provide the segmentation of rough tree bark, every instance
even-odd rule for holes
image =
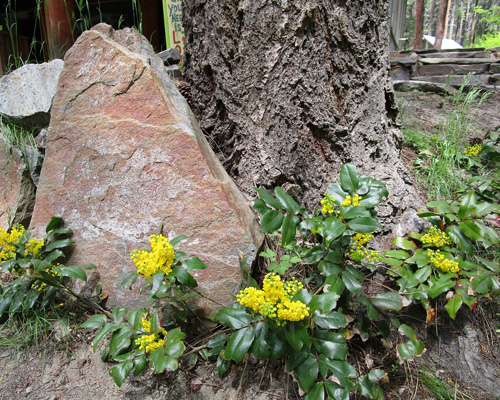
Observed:
[[[416,0],[415,17],[415,24],[414,45],[413,49],[422,49],[423,35],[424,13],[425,7],[424,0]]]
[[[433,30],[434,18],[435,10],[436,0],[432,0],[429,14],[428,28],[427,35],[432,35]]]
[[[206,133],[229,173],[246,193],[255,198],[252,186],[263,186],[269,188],[280,185],[310,208],[316,207],[328,184],[338,179],[339,168],[346,162],[353,162],[362,173],[386,182],[391,195],[387,204],[379,208],[379,215],[386,222],[396,222],[406,210],[405,221],[415,214],[409,210],[422,204],[412,186],[412,177],[400,161],[398,146],[400,131],[389,126],[397,113],[389,72],[388,53],[389,36],[387,0],[332,1],[318,0],[183,0],[183,21],[187,43],[184,64],[185,77],[192,86],[195,110]]]
[[[434,48],[438,50],[440,50],[442,45],[442,41],[444,37],[446,20],[448,5],[448,0],[441,0],[436,29],[436,38]]]

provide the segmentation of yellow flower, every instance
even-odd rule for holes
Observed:
[[[138,269],[138,273],[144,275],[147,280],[151,279],[153,274],[161,270],[167,275],[171,272],[171,266],[173,263],[175,257],[175,253],[173,247],[169,242],[168,239],[161,235],[151,235],[150,242],[152,251],[150,252],[143,250],[134,250],[130,257]]]
[[[369,233],[357,233],[351,240],[350,250],[348,254],[350,259],[354,261],[359,262],[364,259],[370,262],[375,262],[379,261],[383,258],[378,251],[373,250],[369,250],[366,245],[369,241],[373,239],[373,235]]]
[[[322,206],[322,212],[324,215],[331,214],[332,214],[336,211],[333,209],[335,201],[331,195],[327,193],[325,193],[324,197],[321,201],[320,203]]]
[[[458,262],[445,258],[445,255],[440,252],[440,250],[434,251],[429,249],[427,254],[430,258],[431,263],[437,268],[442,270],[441,271],[445,273],[449,272],[458,273],[460,270]]]
[[[451,238],[444,232],[440,230],[434,226],[432,226],[427,234],[423,235],[420,239],[422,243],[432,245],[436,247],[441,247],[445,245],[451,244],[452,242]]]
[[[26,244],[25,245],[25,249],[24,256],[31,256],[32,258],[36,258],[40,253],[40,251],[44,245],[45,244],[44,239],[36,240],[38,239],[30,239],[28,243]]]
[[[280,276],[274,273],[270,273],[265,276],[262,290],[250,287],[243,290],[236,296],[239,303],[259,313],[265,317],[272,318],[276,318],[278,325],[282,325],[289,321],[298,321],[302,320],[309,315],[309,308],[303,303],[299,301],[291,301],[291,299],[299,290],[303,288],[303,284],[294,278],[287,282],[283,282]]]
[[[138,345],[140,350],[144,350],[148,353],[152,352],[158,348],[164,346],[164,339],[160,339],[160,335],[164,338],[167,332],[164,328],[160,328],[160,332],[155,334],[156,333],[151,333],[151,322],[143,317],[141,320],[141,325],[144,332],[150,334],[143,335],[137,338],[134,342],[137,346]]]
[[[478,155],[481,151],[482,149],[482,145],[478,144],[475,145],[471,146],[470,146],[464,149],[464,154],[469,157],[473,157]]]
[[[342,203],[342,206],[346,207],[351,205],[354,207],[360,206],[360,205],[359,201],[363,199],[362,198],[360,195],[356,194],[355,193],[352,197],[349,195],[347,195]]]
[[[24,234],[25,229],[22,225],[18,224],[11,228],[10,234],[4,230],[0,228],[0,262],[15,257],[16,248],[14,244],[18,244],[19,238]]]

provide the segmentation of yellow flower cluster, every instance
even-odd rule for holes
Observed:
[[[135,340],[135,344],[138,345],[140,350],[144,350],[145,348],[146,353],[152,352],[158,348],[162,347],[164,344],[164,339],[160,339],[160,334],[164,337],[167,332],[163,327],[159,334],[151,333],[151,321],[143,318],[141,320],[141,324],[144,332],[150,335],[143,335],[139,337]]]
[[[324,197],[321,201],[320,203],[322,206],[322,212],[324,215],[331,214],[332,214],[336,211],[333,209],[335,201],[331,195],[327,193],[325,193]]]
[[[464,149],[464,154],[469,157],[473,157],[478,155],[481,151],[482,149],[482,145],[478,144],[475,145],[471,146],[470,146]]]
[[[175,257],[175,253],[173,247],[169,242],[168,239],[161,235],[151,235],[150,240],[152,252],[150,252],[143,250],[134,250],[131,256],[132,260],[138,269],[138,273],[144,275],[147,280],[151,279],[152,275],[160,270],[167,274],[171,273],[171,266],[173,263]]]
[[[428,255],[432,264],[437,268],[446,273],[450,271],[454,273],[458,273],[460,271],[458,262],[445,258],[445,255],[440,252],[439,250],[435,251],[431,250],[428,250]]]
[[[43,238],[39,240],[35,239],[30,239],[28,243],[25,245],[25,249],[24,256],[31,256],[32,258],[36,258],[40,254],[40,250],[41,250],[45,243],[44,239]]]
[[[17,250],[13,243],[17,243],[19,239],[22,235],[26,229],[21,225],[16,225],[11,229],[10,233],[6,232],[5,230],[0,228],[0,262],[14,257],[14,252]]]
[[[427,234],[423,235],[420,240],[425,244],[429,244],[437,247],[441,247],[445,245],[451,244],[452,242],[451,238],[444,232],[440,230],[434,226],[432,226]]]
[[[272,318],[276,318],[278,325],[282,325],[289,321],[298,321],[302,320],[309,315],[309,307],[300,301],[292,301],[291,298],[303,287],[302,283],[295,280],[295,278],[287,282],[283,282],[280,276],[274,273],[270,273],[265,276],[262,290],[250,287],[242,291],[237,296],[237,301],[241,304],[257,312],[266,317]]]
[[[351,247],[348,254],[350,259],[354,261],[358,262],[365,259],[370,262],[375,262],[379,261],[383,258],[378,251],[366,249],[366,245],[369,241],[373,239],[373,235],[369,233],[357,233],[352,239],[350,247]]]
[[[354,207],[360,206],[360,205],[359,201],[363,198],[357,194],[354,194],[354,196],[347,195],[343,202],[342,201],[342,206],[346,207],[351,205]]]

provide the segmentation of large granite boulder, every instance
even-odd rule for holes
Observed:
[[[52,105],[52,101],[56,91],[59,77],[63,67],[63,61],[58,58],[49,62],[41,64],[28,64],[0,78],[0,114],[6,115],[13,121],[29,129],[33,127],[44,127],[48,126],[50,119],[50,110]]]
[[[227,174],[209,146],[185,100],[167,74],[162,60],[157,57],[148,41],[136,31],[128,28],[117,32],[105,24],[100,24],[83,33],[67,53],[52,111],[44,163],[42,169],[32,223],[39,230],[55,215],[63,217],[65,224],[73,229],[76,246],[69,262],[73,265],[96,263],[101,276],[103,289],[109,296],[111,304],[132,307],[141,303],[135,291],[130,292],[120,286],[120,281],[136,269],[129,256],[134,249],[149,249],[149,236],[158,232],[160,225],[170,237],[182,234],[189,237],[181,246],[182,250],[203,260],[210,267],[195,274],[201,288],[220,303],[231,304],[233,294],[237,293],[242,277],[239,261],[241,253],[251,265],[262,239],[255,218],[247,202]],[[205,300],[201,305],[209,313],[214,311],[214,304]]]
[[[26,226],[29,224],[31,217],[35,201],[35,193],[36,189],[31,178],[29,169],[26,164],[24,156],[18,149],[8,147],[0,139],[0,228],[7,229],[10,221],[11,225],[20,223]]]

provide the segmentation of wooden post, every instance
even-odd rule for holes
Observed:
[[[71,47],[74,42],[73,30],[74,26],[74,0],[44,0],[43,15],[44,13],[45,39],[48,46],[49,59],[62,58],[67,50]]]

